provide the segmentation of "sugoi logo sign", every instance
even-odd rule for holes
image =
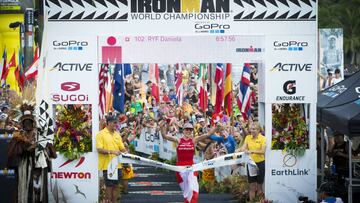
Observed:
[[[274,71],[274,72],[279,71],[283,71],[300,72],[308,72],[312,71],[312,64],[310,63],[306,64],[292,63],[282,63],[280,62],[276,64],[270,71]]]
[[[88,94],[76,93],[70,93],[70,92],[76,92],[76,91],[80,90],[80,84],[76,82],[65,82],[60,85],[61,89],[62,90],[69,93],[64,93],[59,94],[59,93],[52,94],[52,100],[56,102],[69,102],[67,101],[76,102],[85,102],[89,101]]]
[[[290,80],[286,81],[283,85],[283,90],[286,94],[291,95],[295,94],[296,92],[296,81],[294,80]]]
[[[61,84],[61,89],[65,91],[76,91],[80,89],[80,84],[76,82],[66,82]]]
[[[54,40],[52,43],[54,50],[77,50],[81,51],[86,47],[88,46],[88,42],[85,41],[71,40],[62,41]]]
[[[65,71],[88,71],[86,72],[92,71],[93,67],[93,63],[66,63],[58,62],[52,69],[52,70]]]
[[[309,47],[308,42],[298,41],[274,41],[273,46],[274,46],[274,50],[279,50],[296,51],[303,51],[305,47]]]

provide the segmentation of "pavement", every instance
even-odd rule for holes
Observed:
[[[184,201],[179,185],[176,181],[175,172],[158,169],[152,167],[135,165],[134,167],[135,177],[129,181],[129,194],[123,194],[121,200],[122,203],[183,203]],[[200,193],[199,196],[198,203],[233,203],[237,202],[231,194],[214,194]]]

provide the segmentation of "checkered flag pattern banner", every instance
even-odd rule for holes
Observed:
[[[234,21],[316,21],[316,0],[233,0],[236,5],[234,9]]]
[[[48,112],[49,110],[49,105],[46,101],[42,100],[39,107],[39,119],[38,117],[39,125],[39,129],[38,129],[40,134],[39,137],[39,143],[44,142],[48,143],[49,141],[51,144],[54,138],[54,125],[53,120],[50,116]]]
[[[128,0],[46,0],[45,5],[48,11],[49,21],[127,21],[128,15]]]
[[[315,21],[316,17],[317,5],[316,0],[233,0],[229,0],[232,5],[231,11],[234,16],[233,21]],[[49,21],[128,21],[129,5],[130,7],[128,0],[46,0],[45,5],[48,12]]]
[[[47,167],[46,157],[45,153],[45,149],[48,143],[53,144],[54,136],[54,125],[53,120],[50,116],[48,112],[49,110],[49,104],[44,100],[42,100],[39,106],[38,111],[38,135],[37,142],[38,144],[35,152],[36,158],[36,167],[41,168],[43,168]]]

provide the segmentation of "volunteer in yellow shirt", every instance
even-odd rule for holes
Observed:
[[[247,135],[245,139],[244,144],[241,149],[241,151],[247,152],[256,164],[259,170],[257,176],[251,177],[248,170],[248,181],[250,184],[249,196],[250,200],[254,199],[256,197],[254,196],[259,196],[264,195],[262,189],[264,181],[265,173],[265,158],[266,140],[265,136],[263,136],[260,132],[260,128],[258,123],[252,123],[249,127],[250,135]]]
[[[97,134],[96,139],[96,146],[98,153],[98,169],[103,172],[103,176],[105,181],[106,191],[106,199],[112,202],[117,202],[118,197],[120,199],[121,189],[122,170],[121,169],[123,165],[119,164],[118,169],[118,180],[109,180],[107,177],[107,170],[108,166],[112,159],[114,157],[121,154],[121,153],[126,151],[120,135],[116,130],[116,126],[118,121],[117,117],[110,115],[106,117],[106,127]]]

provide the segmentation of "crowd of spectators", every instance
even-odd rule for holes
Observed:
[[[160,131],[159,123],[165,123],[169,133],[172,134],[181,133],[185,123],[189,123],[194,126],[193,135],[195,137],[208,133],[215,126],[217,130],[207,139],[197,142],[196,147],[197,154],[201,154],[202,159],[210,159],[230,153],[234,153],[236,150],[241,151],[246,136],[251,134],[250,130],[250,126],[259,126],[257,123],[257,69],[253,67],[251,79],[252,79],[251,88],[253,93],[251,98],[252,112],[249,119],[245,120],[237,107],[236,100],[236,96],[239,88],[239,84],[234,84],[232,97],[233,105],[233,110],[232,115],[226,115],[224,109],[220,112],[214,113],[214,106],[210,104],[204,113],[200,108],[199,93],[196,80],[199,68],[196,64],[185,64],[181,73],[183,85],[183,100],[180,105],[175,90],[176,71],[175,67],[169,65],[161,72],[159,82],[160,101],[158,103],[152,92],[152,81],[142,81],[144,78],[139,71],[134,72],[125,79],[125,109],[123,113],[117,112],[119,121],[117,128],[121,135],[125,145],[131,146],[131,141],[140,136],[142,129]],[[234,167],[226,167],[219,170],[210,169],[202,172],[202,180],[212,182],[219,182],[232,174],[236,171]],[[207,92],[211,92],[210,85],[206,84]],[[259,133],[265,134],[261,128],[257,128]]]
[[[14,94],[14,92],[9,89],[11,88],[7,85],[6,85],[0,88],[0,132],[3,133],[9,133],[13,132],[16,127],[16,123],[18,122],[14,122],[9,116],[11,106],[10,108],[10,106],[9,99],[11,94]]]

